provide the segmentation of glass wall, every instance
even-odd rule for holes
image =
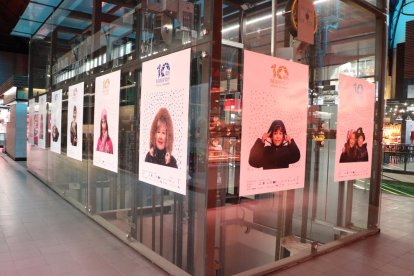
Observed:
[[[36,101],[33,113],[34,139],[28,150],[28,169],[71,203],[172,274],[213,275],[231,275],[270,264],[294,255],[313,252],[311,246],[321,246],[362,231],[377,229],[379,179],[375,177],[377,166],[372,160],[372,178],[335,182],[334,178],[338,99],[338,80],[341,73],[377,83],[376,113],[382,107],[382,32],[384,19],[381,14],[348,1],[316,1],[314,5],[316,21],[313,46],[298,40],[290,18],[294,1],[261,1],[257,2],[223,1],[139,1],[135,4],[92,1],[64,1],[30,41],[31,71],[30,98]],[[306,149],[302,155],[305,160],[305,181],[299,189],[244,196],[240,196],[240,168],[243,104],[244,50],[275,56],[309,66]],[[183,50],[191,49],[188,128],[187,178],[185,195],[138,180],[140,131],[144,126],[141,118],[142,70],[144,62]],[[96,78],[119,70],[120,74],[119,102],[113,102],[113,109],[119,109],[117,155],[118,161],[115,172],[94,164],[95,145],[94,125],[100,125],[103,117],[95,119]],[[70,97],[73,86],[83,82],[84,95],[78,104],[83,106],[82,136],[77,136],[83,150],[80,160],[70,157],[73,110]],[[61,154],[50,150],[52,130],[52,92],[62,89],[62,101],[60,138]],[[45,149],[38,145],[41,92],[36,88],[45,88],[47,97],[45,140]],[[381,153],[380,142],[374,140],[373,155]],[[381,130],[376,126],[375,135]],[[275,15],[272,22],[272,8]]]

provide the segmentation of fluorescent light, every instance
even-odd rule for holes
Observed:
[[[16,94],[17,89],[18,88],[14,86],[12,87],[5,92],[4,93],[5,96],[9,95]]]
[[[224,29],[222,29],[222,33],[224,33],[234,30],[238,29],[240,26],[241,25],[238,24],[231,26]]]
[[[268,19],[272,18],[272,14],[268,14],[261,17],[256,18],[246,22],[246,25],[254,24],[255,23]],[[235,25],[222,29],[222,33],[225,33],[239,28],[240,26],[239,24],[235,24]],[[330,0],[316,0],[315,2],[314,0],[314,5],[317,5],[328,1]],[[284,12],[280,11],[276,13],[276,16],[279,16],[283,14],[283,13]]]

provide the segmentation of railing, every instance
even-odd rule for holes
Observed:
[[[410,144],[397,144],[393,145],[383,145],[383,172],[389,172],[405,174],[414,174],[414,145]]]

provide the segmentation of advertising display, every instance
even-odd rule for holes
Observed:
[[[308,95],[308,66],[261,54],[244,51],[244,72],[242,125],[240,174],[240,196],[273,192],[304,187],[306,146]]]
[[[339,77],[339,96],[336,143],[335,168],[334,181],[343,181],[370,177],[371,173],[372,153],[374,123],[375,85],[367,81],[341,74]]]
[[[186,195],[187,165],[188,121],[189,99],[190,57],[190,48],[182,51],[149,61],[143,63],[142,75],[140,139],[139,172],[139,180],[175,192]]]
[[[39,97],[39,111],[37,120],[38,122],[38,146],[41,148],[45,149],[46,147],[47,127],[47,95],[45,94]]]
[[[93,160],[93,165],[115,172],[118,172],[118,138],[119,116],[120,86],[120,70],[95,78],[95,100],[94,123],[94,142],[93,147],[94,151]]]
[[[82,162],[82,148],[83,140],[82,142],[83,132],[83,112],[84,90],[84,82],[78,84],[70,86],[68,93],[68,102],[67,143],[67,156],[78,160]]]
[[[52,92],[51,111],[51,143],[50,147],[51,151],[52,151],[59,154],[61,153],[61,125],[62,103],[62,90],[58,90],[54,92]]]
[[[35,99],[30,99],[29,102],[29,127],[28,125],[29,131],[29,135],[28,140],[30,145],[34,145],[34,122],[35,104]]]

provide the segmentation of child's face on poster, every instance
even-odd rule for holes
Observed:
[[[361,134],[358,138],[358,141],[357,142],[359,147],[361,147],[363,145],[364,141],[364,139],[362,135]]]
[[[284,137],[283,132],[279,129],[275,129],[272,136],[273,144],[277,146],[281,145],[283,143],[283,139]]]
[[[354,147],[355,145],[356,140],[355,135],[356,134],[351,134],[349,141],[349,145],[350,147]]]

